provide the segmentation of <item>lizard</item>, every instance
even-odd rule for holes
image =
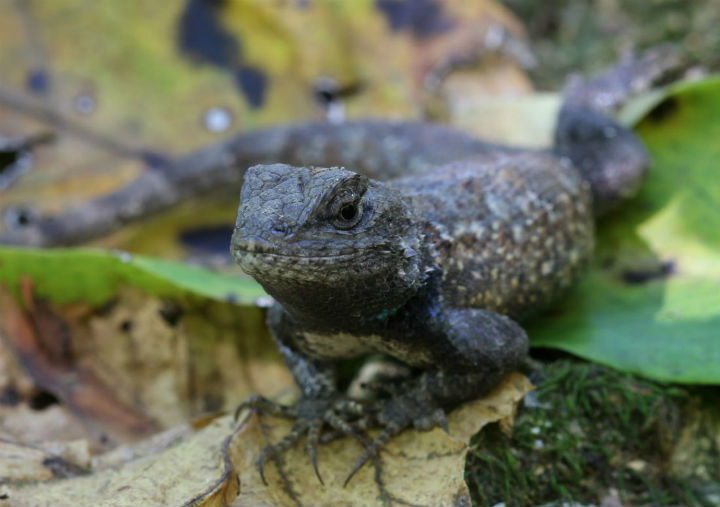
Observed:
[[[568,84],[558,116],[554,144],[548,151],[492,146],[445,127],[416,124],[364,121],[335,126],[307,126],[293,132],[295,150],[278,158],[302,163],[298,165],[282,163],[253,165],[245,172],[230,250],[241,269],[256,279],[275,300],[268,312],[267,324],[284,360],[301,390],[300,399],[287,407],[255,394],[241,404],[236,413],[250,409],[296,420],[288,436],[262,450],[257,464],[264,482],[264,463],[279,456],[306,433],[306,449],[321,484],[316,454],[325,427],[352,436],[369,427],[381,427],[380,434],[366,445],[345,483],[396,434],[411,425],[423,431],[439,425],[447,430],[446,410],[483,395],[527,359],[528,337],[519,323],[548,305],[579,278],[594,249],[594,219],[636,193],[648,166],[648,153],[639,138],[609,115],[631,95],[654,84],[669,67],[659,53],[649,52],[643,58],[630,58],[589,81],[578,78]],[[341,360],[378,353],[387,355],[413,368],[418,375],[380,388],[381,396],[368,403],[350,399],[337,389],[337,366]]]

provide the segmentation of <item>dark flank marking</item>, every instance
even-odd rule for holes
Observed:
[[[226,224],[218,224],[199,227],[185,230],[180,233],[179,239],[182,244],[197,251],[215,255],[219,254],[224,256],[229,255],[228,250],[228,246],[233,230],[233,226]]]
[[[642,270],[627,270],[622,273],[623,280],[626,284],[635,285],[646,283],[654,280],[667,278],[676,272],[676,265],[672,260],[667,262],[664,262],[656,267]]]
[[[51,79],[48,73],[42,69],[33,69],[28,72],[26,79],[26,83],[27,89],[33,93],[40,95],[46,94],[51,89]]]
[[[420,39],[430,38],[450,30],[454,23],[443,10],[442,5],[435,0],[376,0],[376,6],[386,18],[392,31],[400,31],[405,30],[410,31],[415,38]]]
[[[680,107],[680,101],[675,97],[668,97],[653,108],[646,117],[652,122],[655,123],[666,121],[678,111]]]
[[[236,85],[253,109],[259,108],[263,105],[268,82],[268,77],[263,71],[257,68],[249,66],[242,66],[234,71],[234,76]]]

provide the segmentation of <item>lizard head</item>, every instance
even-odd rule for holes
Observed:
[[[387,185],[342,168],[309,168],[275,164],[250,167],[245,174],[236,224],[231,243],[231,254],[243,270],[252,276],[297,319],[325,324],[361,322],[387,314],[403,304],[417,291],[424,279],[419,250],[420,240],[419,228],[412,219],[409,207],[401,195]]]

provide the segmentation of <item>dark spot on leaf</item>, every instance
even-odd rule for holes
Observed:
[[[445,32],[452,28],[453,22],[443,10],[442,4],[436,0],[376,0],[375,5],[386,18],[392,31],[400,31],[407,30],[417,39],[429,38]]]
[[[164,301],[162,306],[159,311],[159,313],[161,316],[170,327],[175,327],[179,322],[184,314],[184,310],[179,304],[174,301]]]
[[[179,241],[187,247],[202,253],[216,255],[229,256],[229,245],[233,229],[232,225],[221,224],[217,225],[206,226],[182,231],[179,237]]]
[[[217,394],[208,394],[203,397],[203,405],[204,411],[209,412],[216,412],[221,410],[223,404],[223,400],[221,395]]]
[[[112,298],[97,309],[96,312],[99,316],[108,316],[113,310],[116,306],[118,302],[118,298]]]
[[[227,293],[225,296],[225,301],[229,303],[233,304],[237,303],[238,299],[238,298],[237,294],[233,293]]]
[[[108,435],[104,433],[102,433],[101,435],[100,433],[99,439],[100,443],[105,444],[109,443],[110,441],[110,439]]]
[[[222,68],[229,69],[234,68],[239,61],[240,49],[239,44],[235,37],[225,29],[220,20],[220,10],[226,1],[194,0],[188,0],[185,9],[179,19],[178,36],[178,41],[181,52],[196,61],[215,65]]]
[[[59,402],[58,398],[53,394],[47,391],[43,390],[38,390],[30,399],[29,404],[30,408],[34,410],[41,411]]]
[[[646,117],[652,122],[658,123],[661,122],[666,121],[678,111],[680,105],[679,100],[675,97],[668,97],[653,108]]]
[[[242,43],[230,32],[226,29],[221,21],[221,9],[226,4],[226,0],[188,0],[179,21],[178,30],[178,43],[181,52],[196,62],[214,65],[232,73],[237,88],[242,94],[252,108],[261,107],[264,101],[268,78],[262,70],[242,64]]]
[[[663,263],[656,267],[642,270],[627,270],[622,273],[622,279],[627,284],[634,285],[646,283],[650,281],[665,278],[675,273],[675,263],[672,261],[668,261]]]
[[[0,499],[4,500],[9,498],[9,495],[8,495],[4,493],[0,493]]]
[[[58,456],[43,459],[42,465],[49,469],[55,478],[61,479],[68,478],[89,473],[86,469],[74,463],[68,461]]]
[[[237,87],[241,91],[252,108],[258,108],[262,106],[264,102],[268,79],[266,75],[262,70],[248,66],[243,66],[235,71],[235,79]]]
[[[133,327],[133,323],[132,320],[127,319],[122,322],[119,327],[122,332],[127,333],[131,331]]]
[[[363,88],[359,82],[355,82],[343,85],[333,78],[327,76],[323,76],[316,79],[313,84],[312,93],[314,97],[321,105],[326,106],[331,103],[341,99],[355,95]]]
[[[44,95],[50,90],[51,82],[49,74],[44,69],[33,69],[28,72],[26,79],[26,86],[30,92],[40,95]]]
[[[317,78],[314,84],[312,92],[317,101],[322,105],[327,105],[337,100],[341,94],[339,94],[340,88],[339,84],[335,79],[328,77]]]
[[[15,386],[7,385],[0,393],[0,405],[12,407],[18,405],[21,400],[21,396],[19,392]]]

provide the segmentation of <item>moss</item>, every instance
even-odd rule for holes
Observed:
[[[617,494],[622,505],[653,504],[708,505],[707,484],[691,476],[672,473],[672,462],[676,446],[689,415],[691,395],[687,391],[645,380],[600,366],[563,360],[544,367],[535,374],[534,382],[539,386],[518,412],[511,437],[504,434],[498,425],[486,428],[475,438],[469,455],[466,476],[475,505],[492,505],[502,501],[508,505],[533,505],[564,502],[599,503],[605,496]],[[712,473],[720,480],[720,468]]]

